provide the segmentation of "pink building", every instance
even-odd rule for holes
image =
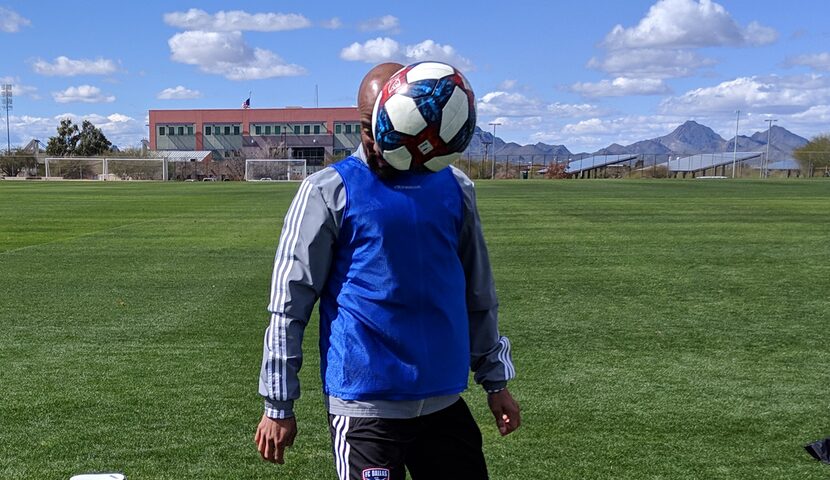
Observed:
[[[154,150],[213,150],[215,159],[230,158],[305,158],[309,165],[322,164],[326,158],[345,156],[354,152],[360,142],[359,116],[356,107],[338,107],[332,108],[219,109],[191,110],[149,110],[150,148]]]

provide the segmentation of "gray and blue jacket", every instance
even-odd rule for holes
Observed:
[[[509,341],[498,333],[496,295],[488,256],[479,221],[472,182],[454,167],[431,175],[402,174],[392,180],[382,181],[365,165],[361,149],[356,155],[308,177],[301,185],[287,213],[275,259],[269,306],[271,321],[266,331],[259,387],[268,417],[285,418],[293,415],[293,401],[300,396],[298,374],[302,361],[301,341],[315,302],[320,299],[321,376],[328,411],[335,415],[408,418],[431,413],[451,405],[467,385],[467,371],[473,369],[475,381],[489,391],[500,390],[514,374]]]

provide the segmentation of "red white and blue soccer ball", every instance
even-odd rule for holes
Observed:
[[[476,117],[474,93],[465,77],[452,66],[437,62],[420,62],[403,68],[392,76],[381,91],[374,105],[372,121],[374,138],[385,161],[398,170],[421,170],[438,171],[446,167],[459,158],[472,139],[476,123]]]

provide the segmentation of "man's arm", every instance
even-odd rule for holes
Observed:
[[[501,434],[505,435],[518,428],[520,421],[519,408],[507,389],[507,381],[515,377],[510,340],[498,332],[498,303],[490,261],[480,222],[473,183],[460,170],[453,168],[454,173],[463,193],[465,206],[464,217],[459,243],[459,256],[465,272],[470,336],[470,363],[476,383],[481,384],[488,394],[488,402],[494,415]]]
[[[291,444],[296,433],[296,424],[294,420],[293,403],[301,395],[298,374],[302,364],[302,348],[303,335],[314,305],[321,293],[327,278],[338,228],[337,209],[331,204],[342,186],[339,175],[331,168],[311,177],[302,183],[286,215],[275,257],[269,305],[270,319],[263,342],[263,356],[259,381],[259,392],[264,398],[264,414],[256,432],[255,441],[264,459],[282,464],[283,449]]]

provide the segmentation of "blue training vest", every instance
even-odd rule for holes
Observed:
[[[333,166],[343,179],[347,201],[328,280],[320,300],[320,329],[321,373],[325,394],[347,400],[413,400],[462,392],[466,388],[470,365],[469,322],[467,317],[465,276],[458,254],[459,235],[463,219],[463,193],[450,168],[431,174],[403,173],[391,181],[382,181],[359,159],[349,157]]]

